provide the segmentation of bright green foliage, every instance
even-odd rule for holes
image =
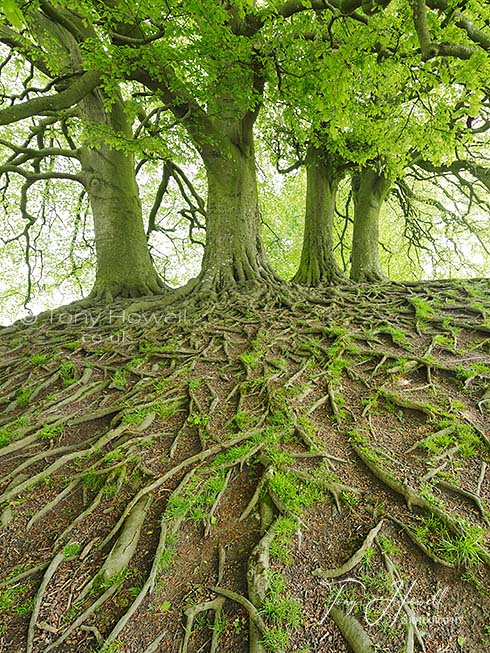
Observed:
[[[450,537],[447,532],[443,532],[438,546],[437,547],[442,556],[447,558],[452,562],[462,567],[469,568],[474,567],[480,564],[480,558],[479,556],[483,546],[485,535],[484,529],[479,528],[467,525],[464,534],[456,537]]]
[[[58,437],[63,431],[64,427],[61,425],[52,426],[46,425],[42,430],[37,433],[37,437],[42,440],[46,440]]]
[[[0,448],[5,446],[9,444],[14,438],[15,440],[15,431],[9,428],[4,427],[0,427]]]
[[[63,549],[63,553],[65,558],[70,558],[77,555],[81,550],[81,546],[80,544],[75,542],[76,543],[71,543],[66,545]]]
[[[280,516],[274,523],[274,538],[271,543],[269,549],[271,557],[276,558],[286,564],[291,564],[292,560],[291,554],[292,538],[298,529],[298,522],[294,517],[288,516]]]
[[[0,612],[12,612],[16,614],[25,614],[31,612],[32,608],[32,599],[23,599],[28,588],[23,585],[16,585],[0,590]]]
[[[68,386],[72,384],[76,381],[76,373],[75,366],[69,361],[62,363],[59,369],[61,377],[65,386]]]
[[[292,474],[286,471],[278,470],[271,479],[270,486],[273,491],[280,499],[288,511],[294,514],[300,514],[304,508],[308,507],[312,503],[321,499],[322,493],[318,486],[312,482],[298,482],[298,479]]]
[[[26,406],[29,402],[30,398],[34,391],[34,388],[21,388],[16,394],[16,402],[19,407]]]

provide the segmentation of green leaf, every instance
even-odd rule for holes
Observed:
[[[0,7],[7,20],[11,23],[12,26],[19,30],[21,30],[25,25],[25,20],[22,12],[19,8],[14,0],[0,0]]]

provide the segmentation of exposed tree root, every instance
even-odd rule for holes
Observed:
[[[33,649],[35,632],[36,625],[43,597],[49,582],[64,559],[64,555],[63,552],[59,552],[53,559],[45,572],[41,583],[35,597],[27,637],[27,644],[26,653],[31,653]]]
[[[414,653],[415,638],[416,639],[422,651],[426,651],[425,643],[422,635],[418,627],[419,619],[412,608],[409,604],[400,590],[403,585],[403,581],[393,562],[387,553],[383,551],[382,547],[379,547],[385,567],[392,584],[397,592],[401,595],[402,606],[407,618],[407,629],[405,647],[405,653]]]
[[[324,570],[320,568],[316,569],[312,572],[312,575],[323,579],[330,578],[334,578],[346,574],[357,566],[363,559],[368,549],[372,547],[376,537],[379,533],[383,524],[383,520],[380,520],[377,525],[370,530],[363,543],[359,549],[343,564],[338,568]]]
[[[77,479],[73,481],[61,492],[50,502],[47,504],[30,519],[25,529],[28,530],[38,521],[43,518],[46,514],[52,510],[74,491],[80,481]]]
[[[358,517],[359,496],[370,506],[379,501],[374,489],[382,483],[384,503],[399,495],[413,512],[404,524],[403,507],[379,509],[376,514],[389,517],[417,548],[435,563],[459,568],[436,555],[444,550],[413,526],[415,519],[435,516],[450,544],[464,543],[470,526],[461,519],[457,505],[466,500],[477,509],[474,518],[488,527],[486,462],[476,457],[486,455],[487,436],[474,395],[481,397],[478,374],[485,375],[488,355],[476,313],[453,319],[449,302],[441,302],[423,319],[415,314],[421,289],[394,285],[342,284],[328,290],[273,285],[266,288],[238,289],[222,293],[219,307],[208,300],[194,282],[182,293],[171,293],[133,304],[115,303],[119,324],[115,324],[110,307],[72,307],[73,322],[59,327],[51,315],[42,328],[0,332],[0,402],[13,407],[0,418],[0,455],[2,459],[1,521],[10,539],[19,523],[33,534],[45,520],[50,525],[49,562],[34,550],[20,560],[17,572],[0,584],[7,589],[39,574],[27,636],[28,653],[72,647],[80,653],[90,637],[107,647],[131,639],[159,598],[159,577],[176,578],[172,554],[198,529],[199,548],[227,543],[220,529],[227,528],[249,553],[248,562],[238,548],[226,573],[235,592],[222,588],[224,558],[222,545],[215,596],[187,608],[182,653],[193,650],[192,629],[200,612],[213,611],[215,626],[208,648],[215,653],[220,649],[221,612],[227,598],[240,603],[249,614],[250,653],[264,653],[271,632],[263,605],[269,607],[269,557],[276,534],[275,519],[301,526],[304,537],[300,554],[309,552],[309,515],[305,495],[331,494],[338,511],[347,504],[346,520]],[[334,607],[332,617],[353,651],[372,651],[379,635],[374,628],[372,640],[358,621]],[[380,520],[350,559],[336,569],[314,570],[315,577],[339,578],[361,564],[383,526]],[[405,651],[429,647],[430,634],[420,634],[412,607],[404,601],[407,620]],[[419,454],[401,456],[405,434],[414,443],[405,453],[425,449],[433,440],[453,436],[453,444],[436,449],[427,472]],[[481,435],[473,456],[465,459],[456,424],[463,421]],[[183,610],[182,595],[192,596],[194,575],[190,573],[185,585],[168,588],[173,607]],[[67,580],[63,564],[74,540],[79,541],[75,577]],[[169,326],[161,319],[161,310],[188,310],[187,321]],[[171,647],[165,630],[154,634],[144,653]],[[53,600],[66,607],[65,623],[44,616]],[[476,532],[470,543],[482,564],[489,565],[489,556]],[[392,584],[401,580],[393,561],[384,553],[383,560]],[[430,487],[455,494],[450,512]],[[425,436],[432,423],[448,416],[456,423]],[[460,475],[457,487],[441,475],[457,466]],[[14,335],[23,343],[8,350],[1,337]],[[195,555],[195,586],[205,578]],[[246,596],[240,573],[248,565]],[[256,511],[260,520],[260,536],[251,515]],[[456,339],[451,327],[465,321]],[[355,429],[349,442],[347,423],[352,420]],[[142,305],[149,311],[130,322]],[[122,330],[127,341],[110,340]],[[358,435],[370,431],[373,445]],[[433,298],[445,291],[434,285]],[[417,323],[420,335],[409,340]],[[338,519],[329,507],[328,518]],[[34,355],[40,364],[27,362]]]
[[[409,538],[422,552],[428,558],[437,564],[454,569],[455,565],[448,561],[441,558],[425,545],[412,529],[392,515],[388,516],[394,523],[398,525]]]
[[[161,634],[154,639],[145,650],[143,653],[155,653],[159,652],[160,644],[164,638],[165,634]]]
[[[481,516],[484,522],[488,525],[490,525],[490,521],[488,515],[489,511],[485,509],[481,501],[481,499],[478,495],[474,493],[464,489],[452,483],[439,479],[437,481],[437,485],[449,491],[459,495],[471,501],[475,505]]]
[[[260,480],[255,489],[254,493],[247,506],[240,516],[239,521],[246,519],[252,512],[258,503],[263,489],[267,484],[272,477],[274,473],[274,467],[271,465],[265,468],[265,470]]]
[[[190,638],[192,634],[192,629],[196,616],[203,612],[207,612],[211,610],[216,612],[221,611],[225,601],[226,600],[224,596],[218,596],[213,600],[201,603],[190,607],[185,610],[186,619],[184,640],[183,641],[180,649],[180,653],[187,653]]]
[[[259,631],[262,636],[266,633],[267,628],[259,612],[251,602],[243,596],[233,591],[220,587],[213,587],[209,588],[217,594],[230,599],[238,603],[244,607],[249,614],[250,618]],[[254,653],[251,649],[249,653]]]
[[[260,611],[263,605],[269,588],[269,546],[275,535],[274,526],[269,523],[269,514],[265,511],[261,511],[262,521],[261,525],[263,531],[266,531],[252,552],[248,560],[247,569],[247,586],[248,596],[252,604]],[[265,648],[262,642],[263,631],[258,627],[253,618],[251,617],[249,627],[249,653],[265,653]]]
[[[356,618],[343,612],[340,608],[333,606],[330,611],[330,615],[354,653],[374,653],[374,649],[371,641],[365,630]]]
[[[46,653],[57,648],[67,640],[74,631],[82,626],[109,598],[113,596],[120,587],[123,581],[119,581],[110,586],[98,599],[89,605],[84,611],[56,640],[46,647],[45,652]]]

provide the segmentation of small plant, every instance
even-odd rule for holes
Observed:
[[[231,421],[237,426],[239,430],[244,430],[248,428],[255,420],[253,416],[249,413],[245,411],[238,411],[235,415]]]
[[[340,495],[343,502],[343,503],[351,509],[359,505],[360,501],[360,497],[355,494],[351,492],[347,491],[342,491]]]
[[[75,601],[70,608],[70,609],[65,612],[63,616],[63,621],[66,623],[73,621],[78,614],[80,610],[81,606],[80,602],[76,601]]]
[[[135,409],[126,413],[123,418],[123,423],[130,425],[140,425],[144,421],[148,414],[152,412],[156,408],[158,412],[158,405],[153,405]]]
[[[287,564],[291,564],[291,539],[298,530],[298,522],[294,517],[286,516],[281,516],[276,521],[274,525],[274,538],[271,543],[269,548],[271,557],[275,558]]]
[[[211,464],[212,467],[219,467],[234,460],[239,460],[247,457],[247,455],[258,443],[263,441],[263,433],[258,433],[253,435],[242,444],[235,446],[220,454],[219,453]]]
[[[120,640],[116,640],[110,643],[106,643],[99,649],[92,649],[91,653],[120,653],[123,649],[123,644]]]
[[[29,402],[30,398],[34,391],[34,388],[20,388],[16,394],[16,402],[17,406],[22,407],[26,406]]]
[[[263,352],[259,350],[260,351],[252,351],[243,353],[239,356],[239,360],[247,367],[254,369],[259,365],[261,357],[263,356]]]
[[[427,502],[428,502],[433,506],[439,508],[443,508],[444,504],[442,500],[433,494],[433,489],[432,485],[428,484],[421,485],[420,492],[421,496],[425,498]]]
[[[435,336],[433,340],[435,345],[436,346],[444,350],[452,352],[454,351],[454,342],[450,337],[439,334]]]
[[[289,635],[286,629],[274,627],[266,630],[263,637],[263,641],[266,647],[272,652],[276,653],[280,653],[285,650],[289,643]]]
[[[42,440],[47,440],[55,438],[60,435],[63,431],[63,425],[59,425],[45,426],[42,430],[37,433],[37,437]]]
[[[0,428],[0,448],[6,446],[14,439],[16,435],[15,431],[5,427],[1,427],[3,428]]]
[[[262,607],[261,611],[265,619],[272,624],[272,628],[269,628],[264,635],[264,644],[272,651],[284,651],[289,642],[288,628],[296,628],[301,625],[303,618],[300,602],[296,599],[290,597],[285,594],[286,588],[286,582],[283,576],[277,572],[269,572],[269,590]]]
[[[42,365],[49,360],[50,356],[47,354],[38,354],[34,356],[28,361],[34,366],[40,366]]]
[[[317,484],[310,481],[300,481],[292,474],[286,471],[278,470],[271,479],[270,484],[271,489],[288,511],[294,514],[299,514],[305,508],[322,497],[322,493]]]
[[[471,568],[480,564],[480,555],[482,548],[482,541],[485,535],[485,531],[480,528],[472,526],[467,526],[464,533],[457,537],[451,538],[446,531],[441,538],[439,548],[440,552],[450,560],[462,567]]]
[[[120,585],[128,575],[129,571],[126,567],[116,574],[112,576],[108,577],[102,572],[97,575],[94,579],[92,585],[90,589],[90,594],[97,594],[103,592],[109,588],[115,585]]]
[[[34,598],[32,597],[23,601],[14,607],[13,612],[18,615],[24,615],[29,614],[32,612],[34,604]]]
[[[376,550],[372,547],[370,547],[365,551],[364,556],[362,561],[362,565],[365,570],[367,570],[371,569],[374,563],[374,559],[376,555]]]
[[[124,368],[118,368],[113,376],[113,385],[119,389],[123,389],[127,386],[128,382],[128,371]]]
[[[73,384],[76,380],[76,371],[74,366],[72,362],[68,361],[69,362],[62,363],[59,369],[60,375],[62,380],[65,387]]]
[[[194,425],[201,427],[205,427],[207,424],[209,420],[209,416],[207,415],[199,415],[192,413],[188,416],[187,420],[189,424]]]
[[[422,321],[433,316],[433,310],[431,304],[425,300],[418,298],[411,298],[410,302],[415,311],[416,319]]]
[[[85,486],[90,488],[97,491],[101,487],[103,480],[102,476],[98,474],[91,470],[90,470],[82,475],[82,481]]]
[[[376,539],[380,547],[382,552],[389,556],[398,555],[400,554],[400,550],[398,546],[389,538],[384,536],[378,536]]]
[[[179,410],[179,405],[175,402],[169,402],[171,403],[164,404],[161,409],[158,413],[158,416],[162,419],[169,419],[175,416]]]
[[[390,325],[384,325],[377,331],[380,333],[390,335],[394,343],[400,345],[404,345],[408,344],[407,334],[402,330],[394,327]]]
[[[263,605],[262,610],[263,615],[271,622],[277,624],[287,625],[294,628],[300,626],[302,619],[302,612],[298,600],[288,597],[271,596],[266,598]]]
[[[66,545],[63,549],[63,554],[65,559],[67,559],[75,556],[79,553],[81,549],[81,545],[78,543],[74,542]]]
[[[369,447],[369,440],[366,434],[357,429],[352,429],[348,434],[350,441],[360,446],[365,447]]]
[[[175,535],[171,533],[167,535],[166,546],[159,558],[158,565],[158,569],[161,574],[165,573],[169,568],[172,562],[174,555],[177,543],[177,539]]]
[[[81,344],[82,344],[80,340],[76,340],[76,341],[67,342],[62,344],[62,347],[71,350],[75,350],[79,348],[80,348]]]
[[[422,542],[427,542],[430,538],[443,532],[444,527],[441,521],[432,513],[427,513],[417,525],[414,530],[416,537]]]
[[[27,587],[24,585],[17,585],[15,586],[6,588],[0,591],[0,612],[7,612],[16,608],[19,604],[19,598],[27,592]]]
[[[221,634],[225,634],[227,627],[227,622],[226,615],[222,612],[218,612],[215,618],[213,623],[210,627],[212,631]]]

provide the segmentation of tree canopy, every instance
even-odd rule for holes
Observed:
[[[489,58],[488,7],[482,0],[458,5],[441,0],[395,0],[378,4],[348,0],[333,2],[117,2],[6,2],[2,3],[3,103],[0,109],[3,193],[7,224],[5,242],[22,245],[29,301],[44,262],[70,261],[64,275],[86,287],[88,266],[95,261],[97,270],[90,296],[95,299],[166,293],[176,280],[185,260],[194,271],[204,246],[201,270],[181,293],[211,296],[239,284],[272,284],[278,279],[262,241],[287,244],[288,237],[270,238],[267,201],[259,201],[259,186],[267,181],[261,173],[257,179],[257,160],[279,195],[284,185],[270,165],[292,174],[306,163],[308,181],[298,202],[305,217],[303,253],[293,280],[308,285],[333,281],[347,271],[355,281],[382,278],[379,241],[390,250],[390,232],[379,223],[384,210],[396,214],[404,235],[401,246],[419,256],[438,238],[441,252],[456,225],[487,252],[482,218],[488,211],[487,143]],[[59,224],[53,216],[61,182],[68,191],[62,219],[71,243],[48,256],[49,230]],[[285,219],[278,218],[285,233],[291,232]],[[174,215],[172,226],[162,217]],[[429,209],[422,198],[431,195]],[[87,205],[94,223],[87,221]],[[280,256],[291,256],[286,246]]]

